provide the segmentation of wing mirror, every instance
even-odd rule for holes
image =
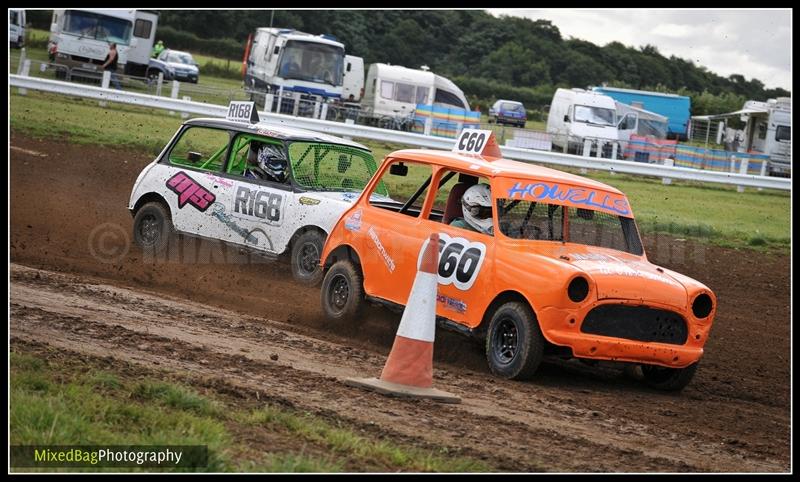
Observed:
[[[405,177],[408,173],[408,167],[402,163],[394,164],[390,167],[390,175]]]
[[[570,121],[569,117],[568,115],[564,115],[564,122],[565,122],[569,123]]]

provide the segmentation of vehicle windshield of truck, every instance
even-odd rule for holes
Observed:
[[[615,126],[615,111],[611,109],[581,105],[575,105],[574,110],[574,121],[606,126]]]
[[[11,25],[15,25],[15,26],[19,25],[18,20],[18,12],[14,10],[9,10],[9,24]]]
[[[505,236],[516,239],[564,242],[607,248],[638,255],[643,253],[641,241],[633,218],[594,210],[541,202],[528,201],[517,199],[497,199],[498,222],[500,230]]]
[[[115,43],[119,45],[128,45],[131,37],[132,23],[128,20],[87,12],[70,10],[65,13],[64,28],[64,32],[80,36],[80,37]]]
[[[285,45],[278,74],[285,79],[295,79],[338,86],[342,85],[343,79],[344,49],[336,46],[312,42],[290,40]]]
[[[288,151],[294,179],[298,185],[309,190],[328,191],[361,192],[366,186],[377,169],[377,165],[372,155],[369,151],[348,146],[324,143],[303,141],[294,141],[289,144]],[[379,195],[389,196],[385,186],[381,183],[375,191]]]
[[[505,103],[501,104],[501,111],[520,112],[524,112],[524,109],[522,104],[514,103]]]

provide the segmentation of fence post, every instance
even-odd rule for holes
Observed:
[[[189,117],[189,114],[184,112],[183,111],[180,115],[182,116],[180,117],[185,119]],[[185,101],[191,101],[191,97],[189,96],[184,96],[181,98]]]
[[[104,69],[102,76],[101,84],[101,88],[106,89],[108,89],[110,84],[111,75],[111,71],[105,70]],[[100,101],[99,104],[102,108],[107,106],[107,102],[104,101]]]
[[[586,138],[588,139],[584,139],[583,150],[582,155],[585,157],[590,157],[591,153],[591,149],[592,143],[591,139]]]
[[[271,112],[272,106],[274,99],[274,94],[269,93],[265,95],[265,100],[264,111],[269,112]]]
[[[300,101],[301,94],[299,92],[295,92],[293,96],[294,102],[292,114],[294,117],[298,116]]]
[[[322,104],[322,106],[320,116],[319,118],[323,120],[326,120],[327,118],[328,106],[328,102]]]
[[[664,165],[670,167],[674,167],[674,159],[670,158],[666,158],[664,161]],[[670,185],[672,181],[672,178],[668,178],[664,177],[666,178],[662,178],[662,184],[666,185]]]
[[[730,164],[730,173],[735,173],[735,166],[736,160],[735,155],[731,155]]]
[[[619,145],[616,141],[612,145],[612,151],[611,158],[612,160],[616,160],[617,158],[617,156]]]
[[[159,71],[158,75],[157,84],[156,94],[157,96],[161,96],[162,92],[163,80],[164,79],[163,72]]]
[[[321,101],[314,101],[314,107],[313,116],[312,118],[318,119],[320,118],[321,108]]]
[[[432,116],[432,112],[431,110],[431,115],[426,118],[425,123],[424,130],[424,134],[427,136],[431,136],[433,118]]]
[[[344,122],[345,124],[350,125],[354,125],[355,123],[355,121],[351,118],[346,118]],[[353,139],[349,136],[341,136],[345,139],[351,140]]]
[[[767,162],[767,160],[762,160],[761,165],[760,172],[760,176],[766,176]],[[758,191],[762,191],[764,189],[759,187],[760,188],[757,188]]]
[[[179,88],[179,81],[175,80],[172,80],[171,94],[171,98],[176,99],[178,98]],[[169,112],[170,116],[175,114],[174,110]]]
[[[23,76],[29,76],[30,67],[31,61],[27,58],[22,64],[22,69],[20,75]],[[23,88],[19,88],[18,91],[20,95],[26,95],[27,93],[27,89]]]
[[[741,161],[739,172],[741,174],[747,174],[748,172],[749,159],[747,157],[743,157]],[[744,186],[737,186],[737,192],[744,192],[745,189]]]
[[[26,48],[23,47],[21,50],[19,63],[18,64],[17,75],[24,75],[22,74],[23,68],[23,64],[25,63],[26,59]]]

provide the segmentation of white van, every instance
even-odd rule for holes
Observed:
[[[377,116],[390,116],[407,115],[413,112],[418,104],[438,105],[461,109],[469,110],[469,104],[461,89],[448,79],[426,70],[419,70],[379,63],[370,65],[365,84],[365,91],[362,107]]]
[[[9,9],[9,41],[12,48],[20,48],[24,46],[25,40],[25,35],[26,15],[25,10],[19,9]]]
[[[343,88],[342,99],[345,102],[359,102],[363,96],[364,92],[364,65],[363,58],[346,54],[344,64]]]
[[[615,102],[611,97],[598,93],[581,89],[561,89],[556,89],[549,111],[547,125],[547,131],[551,136],[553,145],[557,150],[573,153],[582,153],[585,139],[589,139],[598,146],[612,145],[618,141],[617,119]]]

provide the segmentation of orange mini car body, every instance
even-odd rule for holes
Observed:
[[[486,339],[487,360],[493,373],[510,378],[528,378],[536,369],[546,346],[567,347],[576,358],[629,362],[640,365],[646,381],[659,388],[680,389],[691,379],[708,337],[716,309],[716,296],[704,285],[688,277],[650,263],[645,255],[629,202],[623,193],[605,184],[552,169],[495,157],[415,149],[397,151],[388,155],[356,203],[342,215],[328,237],[321,258],[326,274],[322,289],[323,309],[331,319],[356,314],[364,299],[405,305],[417,271],[419,257],[431,233],[439,233],[440,252],[437,318],[443,325]],[[457,204],[469,185],[488,183],[492,201],[492,230],[480,232],[450,224],[454,212],[463,215],[464,207]],[[381,183],[389,183],[391,172],[403,176],[408,166],[423,167],[420,187],[407,199],[386,198],[372,194]],[[449,193],[438,192],[457,177]]]

